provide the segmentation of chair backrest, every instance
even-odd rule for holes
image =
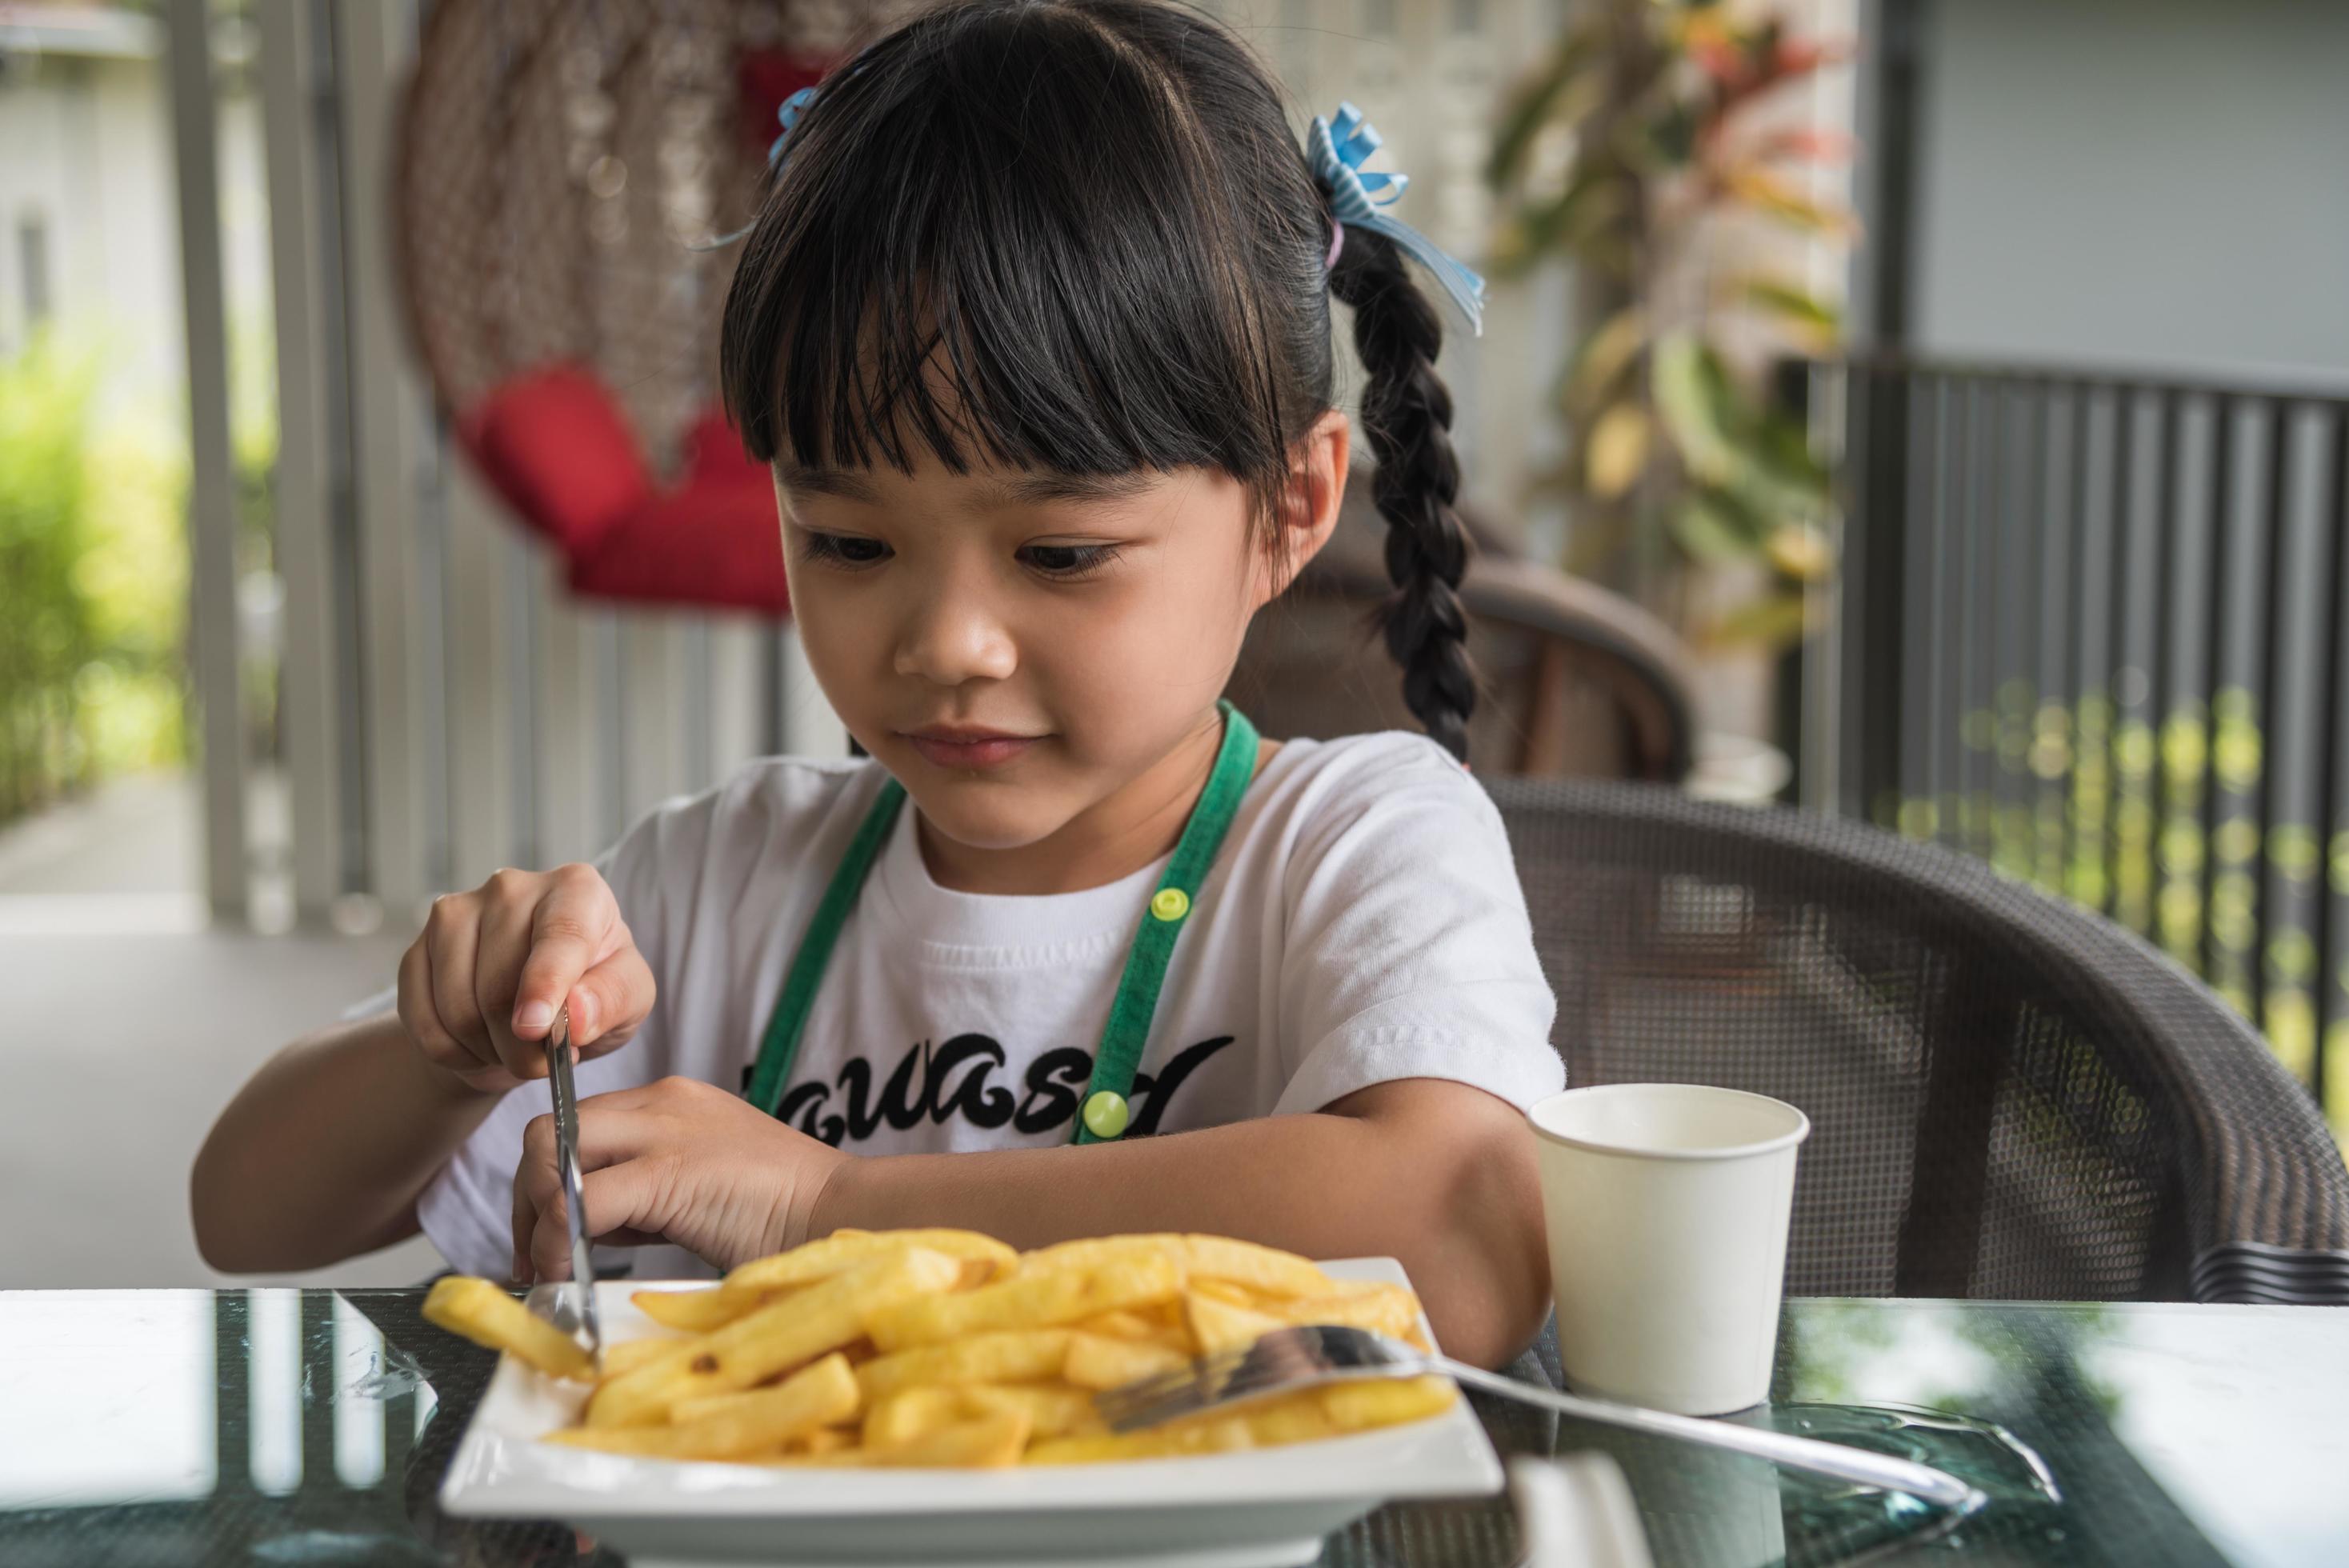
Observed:
[[[1674,635],[1659,622],[1624,599],[1515,555],[1505,537],[1467,514],[1475,549],[1461,592],[1470,622],[1469,651],[1483,681],[1470,727],[1470,760],[1481,772],[1677,781],[1688,772],[1693,735],[1686,657]],[[1392,588],[1383,562],[1384,525],[1360,480],[1350,485],[1336,532],[1281,599],[1257,615],[1226,692],[1268,736],[1315,738],[1419,727],[1402,700],[1399,672],[1375,634],[1372,616]]]
[[[1554,1039],[1574,1084],[1639,1080],[1702,1081],[1768,1094],[1800,1106],[1815,1124],[1799,1174],[1787,1287],[1797,1294],[2074,1299],[2349,1300],[2349,1171],[2311,1100],[2238,1015],[2172,961],[2110,922],[1998,876],[1982,862],[1842,820],[1702,803],[1658,788],[1487,779],[1508,825],[1543,959],[1560,1003]]]

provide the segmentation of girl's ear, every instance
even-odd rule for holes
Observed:
[[[1262,578],[1254,608],[1259,608],[1284,592],[1299,571],[1329,541],[1338,521],[1345,490],[1350,455],[1350,425],[1344,411],[1333,408],[1321,416],[1291,449],[1289,468],[1278,515],[1270,569]]]

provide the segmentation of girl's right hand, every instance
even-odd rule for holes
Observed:
[[[650,1010],[657,988],[649,967],[637,951],[611,890],[593,866],[574,863],[544,873],[502,869],[474,892],[436,898],[422,933],[403,956],[398,971],[398,1016],[425,1058],[481,1093],[503,1093],[523,1080],[545,1077],[544,1041],[559,1008],[569,1008],[570,1035],[583,1060],[614,1050],[632,1037]]]

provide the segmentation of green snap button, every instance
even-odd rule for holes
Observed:
[[[1092,1095],[1084,1103],[1082,1116],[1088,1130],[1098,1140],[1112,1140],[1120,1138],[1130,1123],[1130,1109],[1125,1098],[1112,1091],[1103,1090]]]
[[[1171,923],[1182,919],[1187,913],[1190,903],[1188,896],[1181,888],[1169,887],[1161,889],[1154,894],[1149,906],[1153,914],[1161,921]]]

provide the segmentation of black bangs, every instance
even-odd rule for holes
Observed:
[[[965,0],[926,14],[858,54],[823,84],[793,134],[738,268],[724,313],[721,373],[726,405],[753,458],[815,468],[913,467],[921,447],[957,473],[979,464],[1086,474],[1216,467],[1265,498],[1278,491],[1288,447],[1330,403],[1330,306],[1320,268],[1329,223],[1276,96],[1240,46],[1211,21],[1150,0]]]

